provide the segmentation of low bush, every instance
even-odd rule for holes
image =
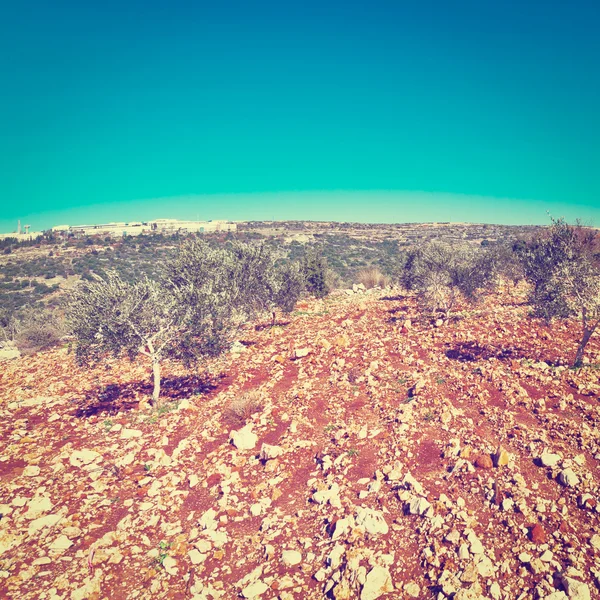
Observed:
[[[20,351],[24,354],[32,354],[41,351],[46,350],[59,344],[64,336],[65,332],[63,321],[57,314],[46,310],[38,310],[28,307],[19,312],[11,325],[12,329],[12,335]]]
[[[370,267],[360,270],[357,276],[358,282],[363,284],[368,289],[376,287],[384,288],[390,286],[390,278],[386,276],[376,267]]]
[[[252,415],[262,411],[264,407],[263,403],[258,392],[255,390],[244,394],[239,398],[234,399],[224,411],[223,416],[224,421],[229,425],[233,427],[241,427],[245,425]]]

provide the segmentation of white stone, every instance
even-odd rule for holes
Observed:
[[[385,594],[394,591],[394,588],[389,570],[380,566],[375,566],[368,573],[360,595],[360,600],[375,600]]]
[[[560,455],[552,453],[543,453],[540,457],[541,464],[546,467],[554,467],[561,459]]]
[[[408,506],[408,510],[409,514],[418,515],[424,515],[431,508],[431,504],[426,499],[422,497],[418,497],[411,500]]]
[[[84,465],[87,465],[93,462],[101,456],[98,452],[91,450],[83,449],[85,450],[77,450],[71,453],[69,460],[71,465],[76,467],[80,467]]]
[[[215,518],[217,513],[214,509],[208,509],[200,518],[198,522],[204,529],[209,530],[216,530],[218,524]]]
[[[162,564],[166,572],[170,575],[174,576],[178,574],[177,566],[177,562],[174,558],[170,556],[166,556],[163,561]]]
[[[271,445],[263,443],[260,452],[259,459],[266,462],[268,460],[277,458],[283,454],[283,449],[279,446]]]
[[[467,538],[470,544],[470,552],[475,555],[484,553],[484,547],[482,543],[473,531],[470,531],[467,536]]]
[[[572,469],[568,468],[561,471],[558,476],[558,481],[564,486],[569,487],[573,487],[578,485],[580,481],[579,479]]]
[[[341,508],[341,500],[339,496],[339,484],[333,483],[329,489],[322,490],[318,491],[313,494],[312,498],[316,503],[321,504],[329,503],[332,506],[336,508]]]
[[[493,563],[487,556],[483,555],[480,558],[479,562],[476,563],[476,567],[478,572],[482,577],[487,578],[494,576],[495,571]]]
[[[501,589],[498,583],[497,582],[493,582],[490,587],[489,590],[490,595],[493,599],[494,600],[500,600],[502,595],[501,593]]]
[[[294,566],[298,564],[302,561],[302,555],[300,552],[293,550],[286,550],[282,552],[282,559],[283,563],[287,566]]]
[[[460,538],[460,532],[455,529],[451,531],[446,535],[444,539],[449,542],[453,544],[457,544],[459,542]]]
[[[0,350],[0,361],[5,360],[10,360],[19,358],[21,356],[20,352],[17,347],[4,345]]]
[[[24,468],[22,475],[26,477],[34,477],[39,475],[41,470],[39,466],[35,465],[31,465]]]
[[[230,436],[230,440],[237,449],[242,450],[250,450],[254,448],[258,440],[258,436],[252,432],[252,424],[248,424],[241,429],[236,431],[236,430],[231,431]]]
[[[49,511],[54,507],[50,499],[51,498],[38,496],[32,499],[28,504],[28,510],[25,514],[25,518],[34,519]]]
[[[188,552],[188,556],[193,565],[197,565],[203,563],[206,559],[208,554],[204,554],[200,552],[196,549],[194,549]]]
[[[356,513],[357,513],[356,520],[356,526],[364,528],[366,532],[373,535],[378,534],[388,534],[389,528],[382,512],[368,508],[358,507]]]
[[[310,353],[310,349],[308,348],[298,348],[296,349],[295,350],[295,357],[297,358],[301,358],[305,357]]]
[[[418,584],[414,582],[410,582],[404,585],[403,591],[410,597],[414,598],[418,598],[420,594],[420,588]]]
[[[345,552],[345,547],[340,544],[336,544],[332,550],[327,557],[326,561],[329,566],[334,570],[338,568],[341,564],[341,559]]]
[[[531,554],[527,552],[521,552],[518,557],[521,563],[527,564],[531,562],[532,558]]]
[[[190,488],[193,488],[198,484],[199,480],[198,476],[194,474],[191,474],[188,479]]]
[[[44,528],[53,526],[59,522],[62,518],[62,516],[58,514],[52,514],[37,518],[30,523],[28,528],[28,532],[30,536],[40,530]]]
[[[565,588],[567,595],[569,599],[578,600],[591,600],[590,591],[588,585],[582,582],[566,576],[562,576],[562,583]]]
[[[410,472],[405,475],[402,482],[408,489],[412,489],[415,493],[419,495],[423,494],[423,488],[420,482],[415,479]]]
[[[141,437],[143,433],[141,430],[131,429],[123,429],[120,434],[120,438],[124,440],[130,439],[137,438]]]
[[[57,551],[61,551],[69,549],[74,543],[65,535],[61,535],[55,539],[53,543],[50,546],[50,550]]]
[[[332,536],[332,540],[336,540],[345,535],[349,532],[353,520],[349,517],[339,519],[339,520],[335,522],[334,529]]]
[[[262,580],[258,580],[245,587],[241,592],[243,597],[247,599],[251,599],[260,596],[266,592],[269,588]]]

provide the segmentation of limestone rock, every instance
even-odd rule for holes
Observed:
[[[375,566],[368,573],[360,595],[360,600],[375,600],[385,594],[394,591],[394,587],[392,581],[391,576],[388,569],[380,566]]]
[[[166,572],[170,575],[174,576],[178,574],[177,561],[171,556],[166,556],[163,561],[162,564]]]
[[[193,565],[197,565],[200,564],[206,560],[208,554],[204,554],[199,551],[199,550],[195,548],[188,552],[188,556]]]
[[[510,456],[506,449],[500,445],[496,451],[493,457],[493,462],[495,467],[499,467],[508,465]]]
[[[407,510],[409,514],[418,515],[422,516],[426,514],[429,509],[431,508],[431,504],[426,499],[422,497],[418,497],[411,500],[408,505]]]
[[[35,477],[39,475],[41,470],[39,466],[35,465],[28,465],[23,471],[23,476],[28,477]]]
[[[261,448],[259,457],[262,461],[266,462],[268,460],[277,458],[283,454],[283,449],[279,446],[263,443]]]
[[[578,600],[590,600],[590,590],[588,585],[582,582],[567,576],[562,576],[561,580],[569,599]]]
[[[553,453],[545,453],[540,456],[540,461],[543,467],[554,467],[561,459],[560,455]]]
[[[388,534],[389,528],[382,512],[366,508],[360,507],[357,508],[356,525],[364,528],[366,532],[373,535],[378,534]]]
[[[580,481],[579,479],[572,469],[568,468],[561,471],[558,476],[558,480],[563,486],[568,487],[574,487],[578,485]]]
[[[38,531],[46,527],[50,527],[58,523],[62,518],[62,516],[58,514],[50,514],[36,519],[32,521],[29,525],[28,530],[29,535],[33,535]]]
[[[55,539],[50,546],[50,550],[57,551],[63,551],[68,549],[74,544],[66,535],[61,535]]]
[[[250,450],[254,448],[258,440],[258,436],[252,432],[252,424],[249,424],[240,429],[231,431],[230,436],[230,440],[235,447],[240,450]]]
[[[282,552],[282,562],[287,566],[294,566],[298,564],[302,561],[302,555],[300,552],[293,550],[287,550]]]
[[[263,581],[259,580],[253,582],[244,588],[241,592],[242,596],[247,599],[250,599],[258,597],[265,593],[269,588]]]
[[[16,345],[12,342],[7,341],[0,343],[0,361],[16,359],[20,358],[21,354]]]
[[[120,439],[125,440],[141,437],[143,433],[141,430],[131,429],[123,429],[120,434]]]
[[[414,598],[418,598],[420,594],[420,589],[419,585],[414,582],[410,582],[406,584],[405,583],[403,590],[407,596]]]
[[[26,514],[25,512],[25,517],[29,519],[34,519],[49,511],[54,507],[50,499],[51,498],[39,496],[32,499],[28,504],[28,510]]]

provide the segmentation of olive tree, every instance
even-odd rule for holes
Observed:
[[[246,320],[262,311],[273,311],[275,307],[291,312],[302,287],[297,268],[293,265],[277,269],[272,254],[263,247],[236,244],[228,248],[214,248],[200,239],[191,239],[182,244],[173,256],[162,265],[160,277],[155,281],[146,277],[138,281],[128,282],[115,272],[109,272],[104,278],[94,275],[91,281],[83,281],[69,296],[66,307],[67,318],[76,342],[76,354],[80,362],[98,360],[108,353],[116,357],[124,354],[135,360],[141,354],[151,362],[153,375],[153,401],[158,403],[161,380],[161,364],[164,358],[171,357],[189,364],[205,356],[216,356],[228,348],[238,327]]]
[[[465,243],[451,244],[439,241],[433,241],[408,253],[400,281],[404,289],[416,291],[427,308],[433,311],[441,310],[447,317],[461,296],[470,301],[477,300],[478,292],[493,282],[495,271],[493,258],[488,250],[474,247]]]
[[[306,291],[318,298],[324,298],[329,292],[331,287],[330,282],[331,276],[330,276],[326,258],[320,254],[316,248],[312,248],[306,251],[302,258],[299,266],[301,274],[304,280],[304,286]]]
[[[532,285],[530,299],[535,315],[543,318],[550,322],[554,319],[574,317],[580,321],[581,334],[573,365],[581,366],[586,347],[600,323],[600,263],[598,259],[598,240],[596,232],[577,223],[574,227],[561,219],[553,219],[552,224],[548,231],[530,242],[522,251],[526,278]]]
[[[95,275],[92,280],[83,282],[71,293],[66,305],[67,320],[76,343],[76,357],[81,364],[101,359],[107,352],[117,358],[125,353],[132,361],[139,355],[145,356],[151,362],[153,377],[153,401],[158,403],[161,380],[161,363],[171,346],[175,344],[189,321],[189,311],[182,309],[175,296],[159,283],[146,278],[134,283],[125,282],[116,272],[108,272],[104,278]]]
[[[252,245],[238,242],[232,245],[231,252],[233,253],[235,266],[232,280],[236,282],[235,293],[233,301],[237,308],[251,317],[266,313],[270,313],[272,317],[272,324],[275,325],[276,311],[278,309],[287,314],[293,310],[303,288],[304,283],[298,264],[288,262],[281,264],[277,264],[276,256],[266,244]]]

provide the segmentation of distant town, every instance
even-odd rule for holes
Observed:
[[[102,224],[82,225],[58,225],[50,229],[51,233],[68,236],[72,235],[77,237],[81,236],[102,235],[114,237],[127,236],[135,236],[156,233],[170,234],[179,233],[199,233],[232,232],[238,230],[235,222],[224,220],[194,221],[188,221],[173,219],[157,219],[150,221],[115,222]],[[20,242],[33,240],[45,234],[43,231],[30,231],[30,225],[21,225],[21,221],[18,221],[16,231],[9,233],[0,234],[0,240],[7,239],[15,239]]]

